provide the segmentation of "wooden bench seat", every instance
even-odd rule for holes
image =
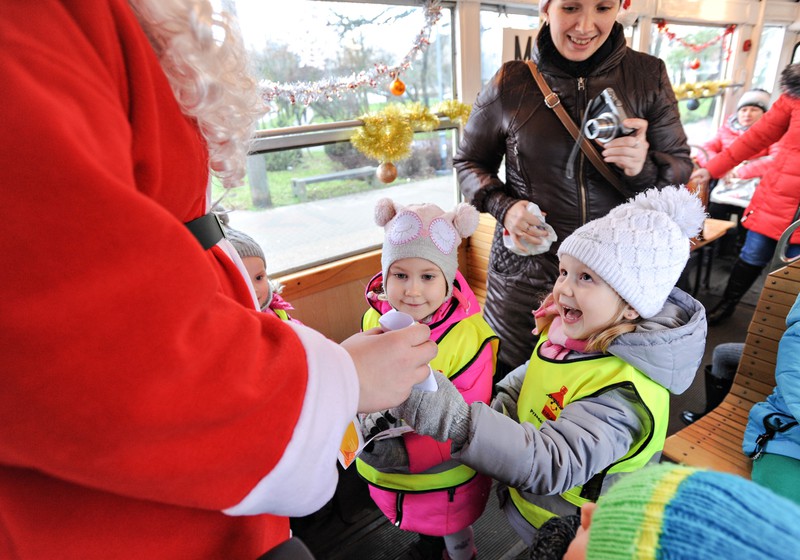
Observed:
[[[775,385],[775,366],[779,341],[785,330],[785,318],[800,291],[800,261],[796,261],[769,274],[761,293],[756,310],[749,326],[742,357],[730,392],[719,406],[696,422],[667,438],[663,453],[664,458],[679,463],[733,473],[749,479],[751,470],[751,461],[742,451],[742,442],[749,412],[754,404],[763,400],[772,392]]]

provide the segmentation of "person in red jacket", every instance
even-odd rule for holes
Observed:
[[[336,456],[346,426],[357,411],[377,411],[401,402],[427,374],[436,350],[427,326],[418,325],[400,332],[358,334],[339,345],[306,327],[259,312],[253,290],[206,203],[210,169],[231,187],[244,177],[247,145],[256,119],[264,110],[254,79],[246,75],[242,44],[231,21],[200,0],[43,0],[35,2],[0,1],[0,56],[3,135],[0,144],[6,212],[0,226],[3,374],[0,396],[0,559],[182,558],[251,560],[290,537],[288,516],[312,513],[332,497],[336,482]]]
[[[712,139],[705,143],[695,156],[696,163],[701,167],[714,157],[732,144],[765,114],[771,103],[770,93],[762,89],[753,89],[743,93],[737,104],[737,111],[728,118]],[[751,179],[758,180],[768,170],[779,148],[779,143],[775,143],[737,166],[728,173],[725,179],[731,181]],[[733,215],[740,219],[744,210],[742,206],[713,202],[713,195],[708,207],[709,216],[727,220]],[[729,254],[737,254],[741,248],[747,230],[740,225],[721,241],[720,251]],[[717,185],[717,180],[705,186],[708,193],[715,189],[726,189],[730,184]]]
[[[748,232],[738,258],[733,267],[721,301],[708,314],[709,325],[719,324],[732,315],[739,301],[771,260],[779,238],[786,228],[800,217],[800,64],[791,64],[784,69],[781,76],[782,94],[766,114],[731,145],[707,163],[705,167],[695,171],[690,178],[706,185],[711,178],[720,178],[737,165],[779,141],[779,149],[770,168],[763,176],[741,220]],[[791,239],[785,254],[790,257],[800,254],[800,234],[796,233]]]

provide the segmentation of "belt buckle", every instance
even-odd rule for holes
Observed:
[[[227,239],[227,237],[223,223],[219,216],[216,212],[211,211],[211,213],[216,221],[218,227],[221,233],[223,238]]]
[[[560,102],[558,95],[554,92],[549,93],[544,99],[545,103],[548,108],[552,109],[557,106]]]

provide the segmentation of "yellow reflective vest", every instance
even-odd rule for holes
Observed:
[[[584,503],[597,499],[605,474],[633,471],[643,467],[654,455],[663,449],[668,422],[669,394],[668,390],[616,356],[605,354],[589,355],[585,358],[557,362],[540,358],[538,353],[540,345],[548,338],[543,334],[530,360],[517,404],[519,422],[528,422],[539,428],[545,420],[555,421],[569,403],[590,397],[594,397],[620,387],[632,388],[639,397],[642,406],[650,417],[654,428],[633,445],[626,455],[599,473],[586,484],[574,487],[561,494],[562,498],[579,507]],[[515,506],[527,521],[537,528],[555,514],[526,500],[518,490],[510,488],[510,496]]]
[[[462,375],[473,367],[488,343],[494,347],[491,355],[492,363],[496,359],[498,338],[479,313],[462,319],[452,324],[436,342],[439,348],[438,354],[430,363],[432,368],[441,372],[450,379],[459,390],[463,392],[464,388],[460,383]],[[358,458],[356,464],[359,474],[370,484],[382,489],[407,492],[419,492],[449,489],[469,481],[476,474],[474,470],[453,460],[439,466],[444,470],[435,473],[409,474],[384,473],[377,470]],[[380,313],[374,309],[368,309],[362,320],[362,330],[368,330],[379,325]],[[473,381],[467,380],[471,387]]]

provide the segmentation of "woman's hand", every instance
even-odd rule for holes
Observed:
[[[546,230],[538,228],[543,224],[537,217],[527,211],[528,200],[519,200],[512,206],[508,210],[505,215],[503,224],[515,245],[524,252],[527,251],[522,242],[524,241],[532,245],[539,245],[543,243],[548,234]]]
[[[703,189],[707,189],[711,178],[710,172],[704,168],[701,168],[694,170],[690,177],[689,182],[693,182],[698,188]]]
[[[622,121],[623,126],[634,129],[633,135],[621,136],[605,144],[602,154],[604,161],[609,164],[613,163],[623,170],[626,176],[636,176],[641,172],[647,157],[649,146],[646,136],[648,125],[647,120],[636,118],[629,118]]]

